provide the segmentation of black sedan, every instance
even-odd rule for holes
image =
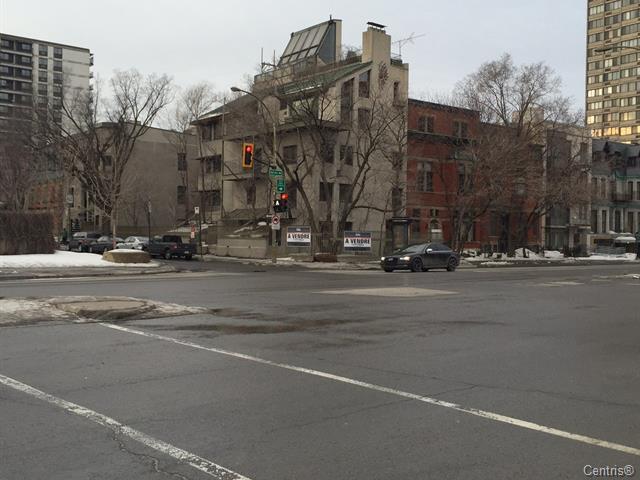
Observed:
[[[436,268],[443,268],[450,272],[454,271],[459,264],[459,255],[445,245],[434,243],[427,243],[408,246],[404,249],[395,252],[389,256],[381,257],[381,267],[386,272],[391,272],[395,270],[408,269],[414,272],[425,271]]]
[[[89,245],[88,249],[90,253],[94,253],[103,254],[107,251],[112,250],[113,246],[113,237],[109,235],[102,236],[94,241]],[[122,243],[123,239],[119,237],[116,237],[116,244]]]

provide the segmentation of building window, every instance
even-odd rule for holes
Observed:
[[[465,164],[462,163],[458,164],[458,192],[461,193],[465,191],[466,185],[466,169]]]
[[[54,47],[54,58],[61,59],[62,59],[63,55],[63,51],[61,47]]]
[[[634,216],[635,216],[633,212],[628,212],[628,214],[626,230],[631,233],[635,232],[634,225]]]
[[[592,233],[599,233],[598,230],[598,219],[597,210],[592,210],[591,213],[591,220],[590,225],[591,223],[591,229]]]
[[[185,171],[187,170],[187,166],[186,153],[180,151],[177,155],[177,165],[178,171]]]
[[[369,128],[371,119],[371,113],[369,109],[363,108],[359,108],[358,111],[358,125],[360,129],[364,130]]]
[[[62,87],[58,85],[54,85],[53,88],[53,96],[56,97],[62,97]]]
[[[212,139],[212,126],[210,125],[202,125],[201,127],[200,125],[201,139],[204,141],[211,141]]]
[[[365,72],[360,74],[358,80],[358,94],[360,98],[369,98],[370,92],[370,79],[371,71],[369,70]]]
[[[339,184],[339,203],[342,205],[347,205],[351,200],[352,191],[352,187],[351,184]]]
[[[435,120],[433,116],[421,116],[419,117],[418,118],[418,130],[422,132],[431,133],[435,132],[434,131],[434,120]]]
[[[319,189],[319,201],[323,202],[332,203],[333,189],[333,183],[328,183],[320,182]]]
[[[417,161],[416,184],[416,191],[421,192],[433,192],[433,177],[432,166],[431,162]]]
[[[340,111],[340,118],[342,122],[349,122],[352,120],[353,96],[354,80],[353,79],[343,82],[341,88]]]
[[[54,72],[53,77],[53,83],[61,85],[62,83],[62,74],[58,72]]]
[[[42,70],[38,72],[38,81],[41,82],[47,82],[48,80],[48,75],[46,71],[42,71]]]
[[[39,56],[44,57],[48,56],[48,47],[45,45],[39,45]]]
[[[616,232],[620,232],[622,231],[621,224],[621,213],[619,210],[615,210],[614,213],[614,229],[612,229]]]
[[[218,209],[220,208],[221,200],[220,190],[213,190],[207,193],[207,203],[210,207],[214,209]]]
[[[12,62],[12,55],[8,53],[4,52],[0,52],[0,60],[7,62]]]
[[[393,102],[397,104],[400,100],[400,82],[396,80],[393,84]]]
[[[459,138],[467,138],[468,136],[468,125],[466,122],[458,121],[454,121],[453,124],[453,136]]]
[[[40,58],[38,64],[39,68],[44,70],[48,69],[48,60],[45,58]]]
[[[600,181],[600,197],[604,199],[605,197],[606,199],[606,180],[603,178],[601,178]]]
[[[24,52],[32,52],[32,44],[30,43],[19,43],[19,50],[23,51]]]
[[[181,185],[177,186],[177,201],[178,205],[184,205],[186,202],[186,187]]]
[[[53,70],[57,72],[62,72],[62,61],[60,60],[54,60],[53,63]]]
[[[297,150],[297,145],[292,145],[288,146],[284,146],[283,149],[283,161],[288,164],[296,164],[297,162],[298,157]]]
[[[256,200],[256,185],[252,183],[246,187],[246,201],[247,205],[254,205]]]
[[[341,145],[340,148],[340,156],[341,162],[345,165],[353,165],[353,146],[349,145]]]
[[[602,210],[601,223],[601,232],[603,233],[607,233],[609,229],[608,226],[607,212],[606,210]]]
[[[213,173],[221,171],[221,155],[214,155],[205,158],[201,160],[202,165],[200,167],[204,169],[205,173]],[[185,161],[186,163],[186,158]]]

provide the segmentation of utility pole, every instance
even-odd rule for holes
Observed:
[[[148,233],[148,240],[149,244],[152,243],[151,230],[151,212],[152,206],[151,207],[151,202],[150,198],[147,202],[147,213]]]

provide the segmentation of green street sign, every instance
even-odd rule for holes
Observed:
[[[269,175],[272,177],[284,177],[283,170],[278,168],[273,169],[273,168],[269,170]]]
[[[284,178],[278,178],[276,181],[276,187],[277,193],[284,193],[286,188],[286,186]]]

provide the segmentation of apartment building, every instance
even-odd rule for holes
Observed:
[[[272,212],[273,186],[269,172],[271,164],[283,167],[290,209],[282,219],[283,230],[288,225],[310,225],[319,236],[339,237],[343,230],[373,231],[374,252],[386,238],[390,220],[394,213],[404,214],[404,192],[398,180],[404,178],[403,161],[395,171],[390,157],[404,158],[406,151],[406,113],[408,82],[408,65],[391,52],[391,38],[381,24],[369,23],[362,35],[362,49],[344,50],[341,42],[342,22],[336,18],[292,33],[277,65],[271,65],[255,77],[250,90],[233,89],[243,94],[196,121],[203,144],[203,150],[197,188],[206,190],[208,218],[214,221],[237,222],[263,221]],[[247,142],[255,144],[254,165],[251,169],[242,168],[242,145]],[[388,135],[393,128],[397,129],[398,144],[392,147],[371,135],[375,127],[377,135]],[[385,115],[393,115],[390,131],[382,131],[379,127]],[[344,218],[343,214],[356,195],[362,201]],[[379,142],[378,148],[366,150],[371,141]]]
[[[593,140],[593,157],[591,183],[591,196],[592,200],[591,215],[591,228],[592,234],[590,244],[591,248],[601,245],[607,245],[617,237],[637,233],[640,229],[640,146],[602,140]]]
[[[61,111],[63,96],[71,97],[79,91],[90,91],[92,74],[90,69],[93,64],[93,56],[88,49],[46,41],[0,33],[0,128],[9,126],[9,122],[22,118],[29,117],[33,107],[49,107],[54,121],[62,122]]]
[[[628,143],[638,143],[640,136],[640,71],[639,63],[640,57],[640,0],[589,0],[588,5],[586,85],[586,122],[594,138],[602,138]]]

